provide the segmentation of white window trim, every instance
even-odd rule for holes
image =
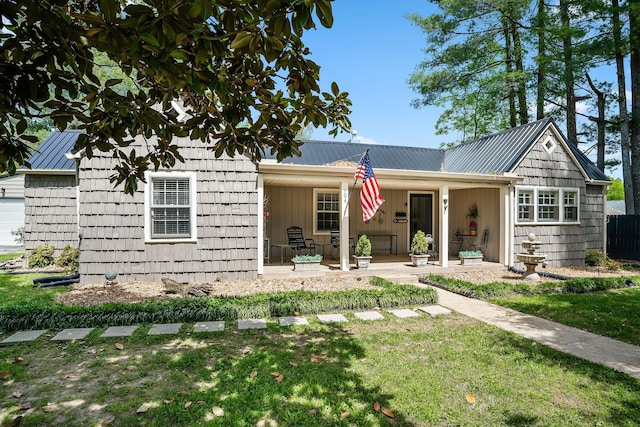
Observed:
[[[514,215],[515,225],[521,226],[534,225],[580,225],[580,189],[572,187],[547,187],[525,186],[516,186],[515,197],[515,210]],[[539,206],[538,201],[538,194],[545,191],[551,191],[558,192],[558,197],[559,221],[550,221],[540,220],[538,217],[538,210]],[[519,207],[519,195],[520,191],[529,191],[533,192],[533,221],[524,221],[520,220],[518,215]],[[564,220],[564,192],[576,192],[577,221]]]
[[[547,136],[541,143],[546,152],[550,155],[553,153],[557,146],[557,144],[554,139],[550,136]]]
[[[146,182],[144,188],[144,229],[145,243],[190,243],[197,242],[197,225],[196,221],[197,215],[197,197],[196,184],[197,186],[196,172],[169,171],[157,172],[146,171],[145,176]],[[188,178],[190,182],[190,198],[191,202],[190,217],[190,238],[183,237],[175,238],[152,238],[151,233],[151,219],[150,210],[152,203],[152,199],[153,195],[151,189],[152,178]]]
[[[338,203],[340,200],[340,190],[333,188],[314,188],[313,191],[313,235],[330,235],[331,230],[318,230],[317,217],[318,210],[317,209],[317,197],[318,193],[332,193],[338,195]],[[340,214],[340,203],[338,206],[338,217]]]

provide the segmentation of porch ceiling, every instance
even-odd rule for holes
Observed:
[[[519,182],[523,178],[513,175],[475,174],[435,172],[430,171],[426,172],[409,170],[375,169],[376,177],[382,189],[421,190],[436,190],[443,185],[447,184],[450,190],[478,187],[501,187],[508,184]],[[297,187],[312,187],[339,188],[341,181],[353,182],[354,168],[338,166],[318,166],[278,164],[266,164],[260,163],[259,171],[263,176],[265,185]]]

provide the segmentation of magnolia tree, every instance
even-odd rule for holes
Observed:
[[[303,32],[314,28],[317,22],[329,28],[333,20],[330,0],[261,0],[249,2],[241,0],[149,0],[133,2],[124,0],[73,1],[53,0],[0,1],[0,172],[14,173],[19,165],[29,166],[27,161],[36,139],[29,131],[29,122],[48,117],[60,131],[71,125],[87,132],[78,139],[76,148],[90,157],[96,150],[113,153],[114,165],[113,183],[124,183],[124,192],[133,193],[148,168],[170,168],[183,159],[173,138],[177,136],[200,140],[217,155],[242,153],[256,161],[269,151],[279,159],[299,154],[299,143],[294,136],[308,125],[330,127],[333,134],[350,127],[348,93],[341,92],[334,82],[329,91],[322,91],[318,84],[320,67],[309,59],[310,52],[301,39]],[[118,68],[122,78],[103,79],[95,58],[104,55]],[[125,149],[137,135],[149,139],[149,153]],[[170,106],[176,99],[186,113],[185,117],[178,117]]]

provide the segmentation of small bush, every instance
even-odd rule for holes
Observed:
[[[420,255],[428,253],[428,249],[429,243],[427,238],[425,234],[422,230],[418,230],[413,237],[411,245],[411,253],[415,255]]]
[[[69,245],[66,245],[59,256],[55,260],[55,265],[67,269],[77,269],[78,267],[79,250]]]
[[[297,262],[321,262],[322,260],[322,256],[318,254],[314,255],[297,255],[292,258],[292,262],[296,263]]]
[[[359,237],[355,249],[355,255],[358,256],[370,256],[371,254],[371,243],[370,241],[365,234],[364,234]]]
[[[619,264],[615,261],[609,258],[606,254],[601,251],[597,249],[587,249],[585,255],[585,264],[590,266],[594,266],[605,267],[610,270],[616,270],[620,268]]]
[[[54,260],[53,255],[54,251],[53,247],[45,244],[38,247],[32,250],[29,256],[29,268],[41,268],[46,267],[52,264]]]

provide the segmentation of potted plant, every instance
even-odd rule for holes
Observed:
[[[314,255],[297,255],[292,258],[292,261],[294,265],[294,271],[316,271],[320,269],[320,264],[322,260],[322,256],[318,254]]]
[[[479,215],[477,205],[475,202],[469,209],[467,216],[467,218],[470,218],[469,227],[469,234],[474,237],[477,233],[477,229],[478,225],[476,221],[476,219]]]
[[[459,254],[461,265],[481,265],[483,260],[483,256],[482,252],[478,251],[460,251]]]
[[[368,268],[371,258],[371,242],[364,233],[359,238],[356,245],[353,257],[356,261],[357,268],[362,269]]]
[[[412,241],[410,251],[411,249],[411,254],[410,254],[413,265],[417,267],[424,267],[428,264],[428,260],[429,256],[428,254],[429,242],[426,235],[422,230],[418,230],[414,235]]]

